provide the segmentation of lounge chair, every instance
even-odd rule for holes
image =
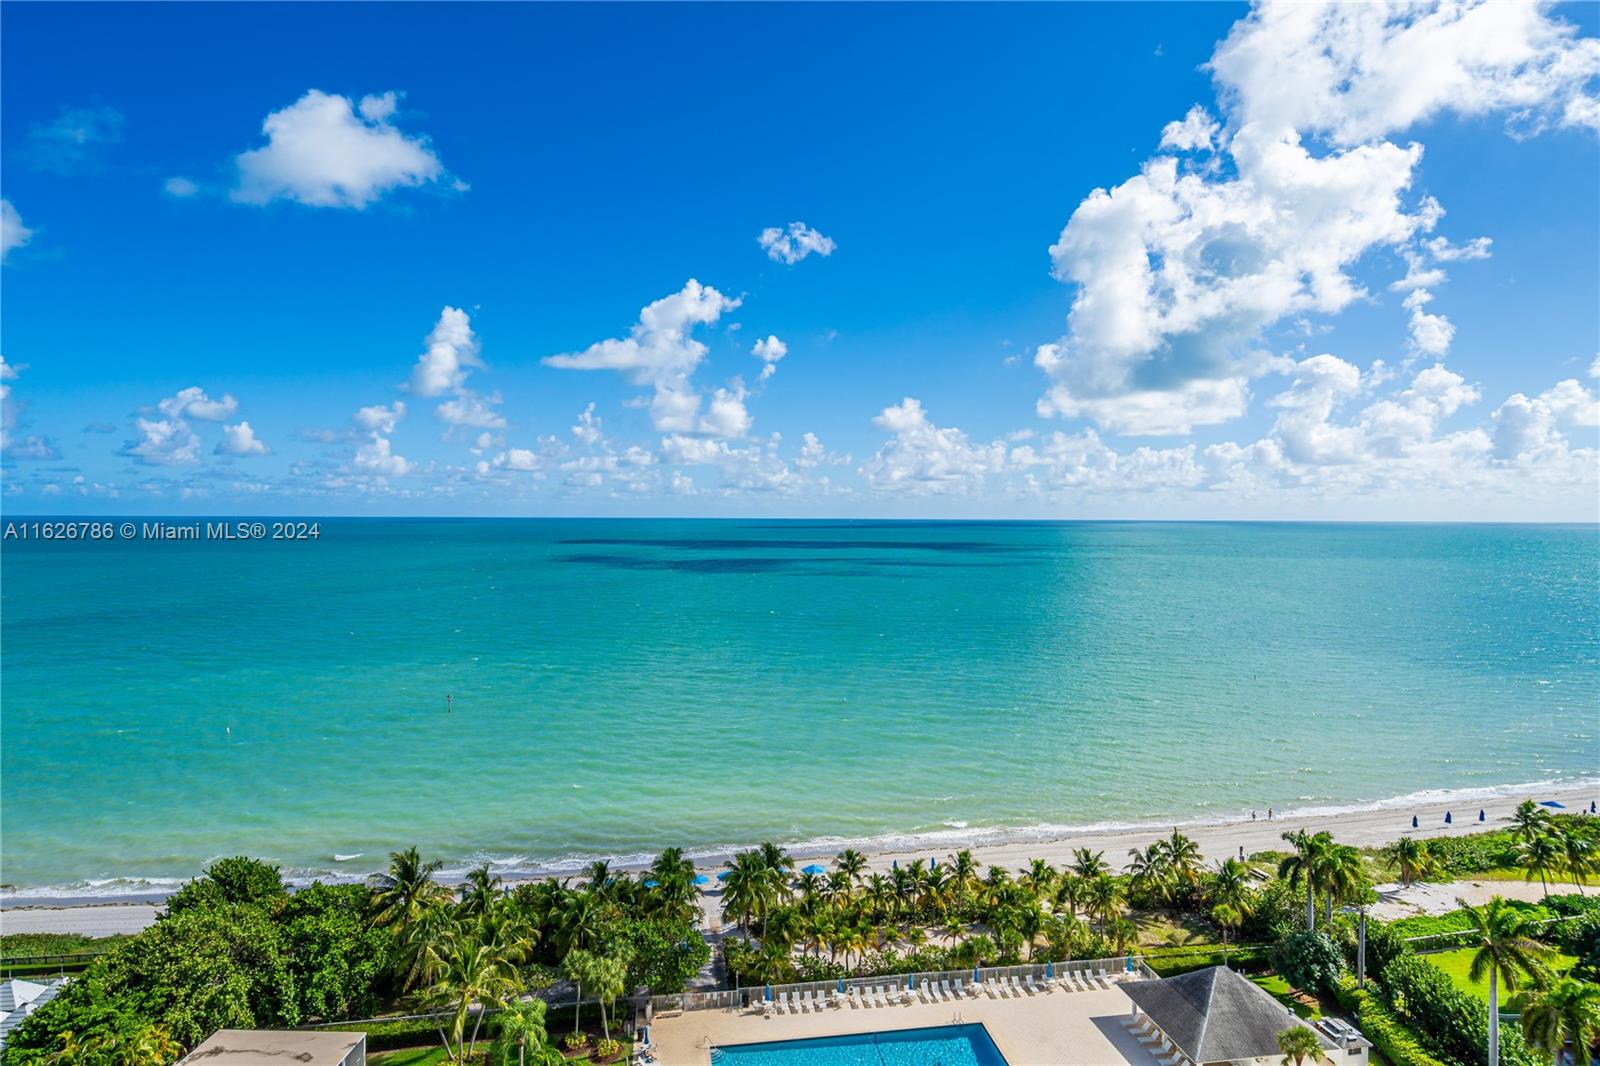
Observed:
[[[956,979],[953,986],[955,992],[957,996],[965,998],[975,998],[976,993],[971,985],[967,983],[962,979]]]
[[[859,989],[855,986],[851,986],[847,989],[845,999],[849,1006],[853,1008],[860,1008],[862,1005],[859,996]]]
[[[1012,989],[1014,994],[1019,997],[1025,994],[1025,990],[1018,976],[1013,975],[1010,979]]]
[[[886,1005],[887,1001],[882,986],[872,986],[870,992],[871,1005],[880,1007]]]
[[[814,1000],[814,993],[809,990],[804,993],[803,1010],[808,1013],[814,1011],[817,1005]]]
[[[959,997],[952,989],[949,980],[942,978],[939,984],[942,999],[950,1001],[954,1000]]]
[[[1035,994],[1042,990],[1035,984],[1033,974],[1028,974],[1024,983],[1029,994]]]
[[[1101,988],[1108,989],[1112,986],[1112,977],[1108,970],[1100,969],[1096,976],[1098,982]]]

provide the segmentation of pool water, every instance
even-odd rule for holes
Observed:
[[[712,1066],[1008,1066],[982,1024],[967,1024],[817,1038],[733,1045],[714,1048],[711,1053]]]

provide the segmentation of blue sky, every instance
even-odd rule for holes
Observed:
[[[448,5],[8,6],[3,10],[3,96],[5,497],[7,512],[683,514],[1594,519],[1600,234],[1596,8],[1379,9],[1175,5],[897,7]],[[769,366],[751,349],[772,336],[785,353]]]

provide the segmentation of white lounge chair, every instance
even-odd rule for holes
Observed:
[[[949,979],[941,979],[940,984],[941,999],[952,1001],[959,997],[952,989]]]
[[[888,1002],[883,990],[882,986],[872,986],[871,991],[871,998],[873,1006],[885,1006]]]
[[[971,986],[962,979],[956,979],[953,985],[954,992],[958,997],[965,998],[973,998],[975,994]]]
[[[1029,994],[1035,994],[1041,990],[1035,983],[1032,973],[1026,976],[1024,983]]]
[[[1013,975],[1010,980],[1014,994],[1019,997],[1025,994],[1025,990],[1018,976]]]
[[[816,1010],[816,1004],[814,1000],[814,993],[809,990],[804,993],[803,1004],[803,1011],[808,1013]]]

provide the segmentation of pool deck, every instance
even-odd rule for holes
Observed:
[[[1128,1032],[1120,1020],[1132,1013],[1132,1002],[1119,986],[1103,990],[1079,991],[1054,990],[1020,998],[963,1000],[866,1008],[839,1007],[807,1014],[760,1015],[746,1010],[700,1010],[656,1017],[651,1034],[662,1066],[708,1066],[713,1046],[981,1022],[1010,1066],[1153,1066],[1155,1060]]]

